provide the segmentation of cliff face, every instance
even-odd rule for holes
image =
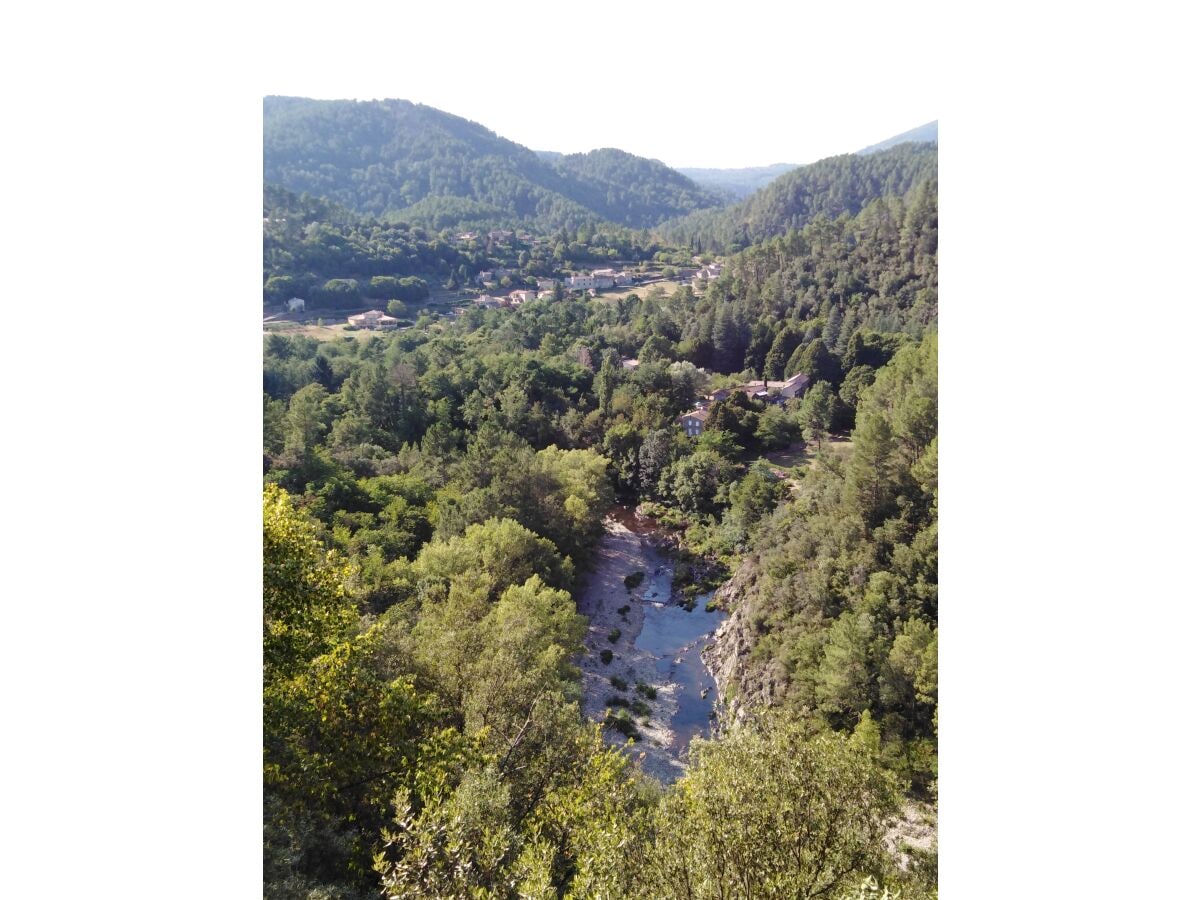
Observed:
[[[714,598],[722,608],[730,611],[731,615],[718,629],[711,644],[702,652],[704,662],[716,681],[718,694],[717,712],[721,724],[742,720],[750,708],[770,704],[780,688],[770,674],[752,663],[751,652],[754,642],[753,627],[741,598],[754,578],[754,569],[749,560],[743,562],[731,579],[715,592]]]

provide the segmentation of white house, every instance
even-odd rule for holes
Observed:
[[[595,278],[590,275],[576,275],[567,279],[567,286],[573,290],[584,290],[591,289],[596,287]]]
[[[767,381],[767,389],[778,392],[779,398],[784,400],[791,399],[802,395],[809,385],[810,379],[806,374],[798,373],[785,381]]]
[[[287,312],[305,311],[305,300],[301,298],[292,298],[287,301]]]
[[[366,312],[348,317],[349,324],[360,328],[389,330],[396,328],[399,323],[399,319],[388,315],[379,310],[370,310]]]

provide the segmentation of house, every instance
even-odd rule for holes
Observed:
[[[635,370],[639,365],[639,360],[636,358],[621,358],[621,365],[624,370]]]
[[[799,373],[784,381],[766,381],[766,387],[772,391],[778,391],[777,395],[780,400],[786,400],[801,396],[809,386],[810,378],[805,373]]]
[[[537,286],[539,291],[552,291],[559,283],[558,279],[537,279]]]
[[[749,382],[730,388],[722,388],[714,391],[705,397],[708,402],[717,402],[727,399],[736,392],[741,392],[749,398],[766,402],[783,402],[803,395],[810,382],[809,377],[802,373],[798,373],[785,381],[768,380]]]
[[[537,292],[529,290],[514,290],[508,295],[510,302],[514,305],[519,305],[537,299]]]
[[[493,309],[508,305],[508,300],[505,298],[500,298],[487,295],[482,295],[474,299],[475,304],[484,308]]]
[[[697,287],[702,287],[709,282],[718,278],[723,273],[723,264],[715,263],[704,266],[695,273],[693,280],[693,285]]]
[[[287,312],[305,311],[305,300],[301,298],[292,298],[287,301]]]
[[[596,287],[595,280],[591,275],[576,275],[568,278],[566,283],[568,288],[572,290],[588,290]]]
[[[709,416],[709,409],[695,409],[679,416],[677,420],[681,425],[689,437],[694,437],[700,435],[703,430],[705,422]]]
[[[616,273],[613,279],[614,283],[614,286],[626,286],[634,284],[634,277],[631,272],[623,271],[619,273]]]
[[[810,380],[808,376],[802,373],[798,373],[785,381],[765,380],[761,382],[751,382],[740,385],[735,389],[746,394],[748,397],[766,402],[781,402],[801,396],[809,385]]]
[[[617,273],[612,268],[608,268],[604,269],[593,270],[590,274],[594,277],[603,277],[611,279],[615,277]]]
[[[478,239],[478,233],[471,231],[457,234],[457,240],[462,241],[472,241]]]
[[[608,289],[614,287],[615,281],[614,277],[603,275],[593,275],[594,284],[594,288],[598,290]]]
[[[482,284],[489,282],[498,282],[503,278],[513,273],[505,267],[499,267],[493,270],[485,270],[480,272],[475,279],[477,283]]]
[[[387,315],[379,310],[370,310],[366,312],[348,317],[348,323],[353,326],[361,328],[389,330],[398,327],[399,319]]]

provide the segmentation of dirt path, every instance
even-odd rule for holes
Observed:
[[[577,600],[578,610],[591,621],[585,641],[586,651],[580,662],[583,673],[583,711],[586,717],[603,722],[607,708],[606,699],[619,696],[631,703],[639,699],[651,708],[650,717],[632,714],[642,738],[630,747],[633,759],[639,759],[645,772],[661,781],[672,782],[682,774],[684,766],[672,747],[675,736],[669,725],[678,708],[679,684],[666,680],[656,669],[657,657],[634,646],[645,619],[644,602],[669,600],[673,569],[670,560],[656,550],[649,538],[637,534],[616,520],[608,519],[595,558],[595,566]],[[640,585],[630,591],[624,583],[625,577],[640,571],[646,574]],[[626,737],[614,729],[605,729],[606,740],[615,745],[625,745]],[[640,682],[653,687],[657,695],[652,700],[638,694],[634,688]],[[623,692],[610,683],[612,675],[624,679],[628,688]],[[612,662],[604,664],[600,655],[603,650],[612,650]],[[608,640],[616,628],[621,632],[615,641]],[[617,610],[629,606],[624,616]]]

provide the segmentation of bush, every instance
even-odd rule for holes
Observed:
[[[656,699],[657,693],[655,688],[642,682],[638,682],[635,689],[637,693],[646,698],[651,700]]]
[[[644,717],[649,717],[651,714],[651,709],[643,700],[635,700],[629,706],[636,715]]]
[[[619,607],[617,611],[620,616],[626,616],[631,609],[631,605],[625,605],[620,607]]]
[[[710,613],[719,610],[720,607],[718,602],[714,599],[710,599],[706,604],[705,608],[705,612]]]
[[[636,741],[641,741],[641,736],[635,724],[625,710],[621,710],[615,715],[607,715],[604,723],[605,727],[611,728]]]
[[[620,638],[622,631],[618,628],[614,628],[609,633],[608,637],[608,641],[615,644]]]
[[[628,688],[628,684],[624,679],[615,675],[610,677],[610,682],[612,686],[621,691],[626,691]]]
[[[612,662],[613,655],[612,651],[608,649],[605,649],[600,652],[600,658],[603,664],[607,665]]]
[[[608,697],[605,702],[606,706],[613,707],[622,707],[626,708],[630,707],[630,703],[626,698],[614,695]],[[642,701],[635,701],[640,703]]]
[[[626,576],[624,577],[624,584],[629,591],[637,588],[641,584],[644,579],[645,575],[644,571],[639,571]]]

